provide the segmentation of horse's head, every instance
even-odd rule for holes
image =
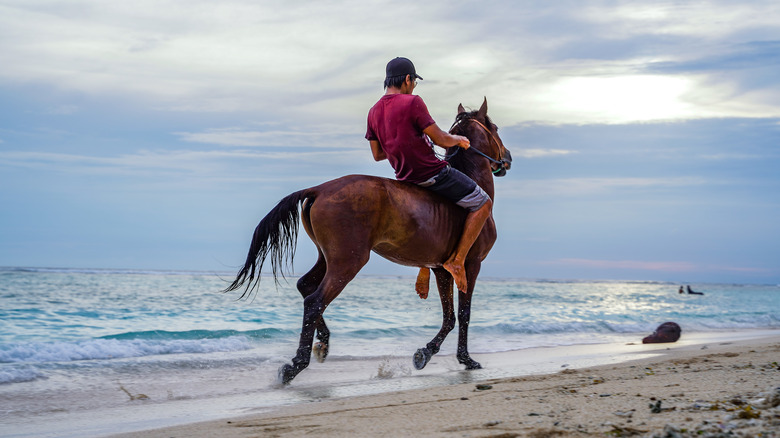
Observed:
[[[462,105],[458,105],[458,114],[450,132],[468,137],[471,143],[469,150],[475,152],[490,161],[490,166],[494,176],[504,176],[511,167],[512,158],[510,152],[504,145],[498,134],[498,130],[487,115],[487,102],[486,97],[479,110],[467,112]]]

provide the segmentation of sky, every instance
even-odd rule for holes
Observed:
[[[780,284],[780,25],[780,3],[773,1],[428,1],[424,2],[372,1],[273,2],[252,0],[199,1],[0,0],[0,266],[233,271],[244,261],[254,227],[282,196],[349,173],[394,177],[388,162],[374,162],[365,137],[367,111],[383,93],[384,64],[396,56],[410,57],[423,79],[416,88],[441,128],[452,124],[459,104],[476,109],[486,97],[490,114],[515,162],[506,177],[497,179],[494,213],[500,235],[482,270],[482,276],[522,278]],[[391,264],[375,255],[362,272],[371,275],[415,275],[415,269]],[[301,275],[312,266],[317,254],[302,231],[294,268]]]

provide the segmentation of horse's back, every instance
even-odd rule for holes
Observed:
[[[445,208],[455,207],[439,196],[414,184],[378,176],[362,175],[348,175],[324,183],[310,189],[318,203],[338,204],[342,207],[349,207],[358,210],[363,210],[387,205],[399,208],[403,206],[408,207],[400,210],[416,209],[433,210],[444,204]],[[366,201],[373,201],[373,205],[365,205]]]
[[[436,194],[416,185],[381,177],[362,175],[348,175],[322,184],[310,189],[313,198],[303,220],[308,222],[307,231],[320,249],[327,253],[330,248],[355,251],[374,251],[386,258],[402,264],[420,266],[432,266],[442,262],[454,247],[465,217],[465,211]]]

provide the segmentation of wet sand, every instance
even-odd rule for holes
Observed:
[[[756,338],[642,346],[630,345],[625,347],[642,353],[639,359],[605,365],[577,368],[582,362],[563,363],[559,371],[551,374],[505,377],[420,389],[311,402],[238,417],[119,435],[113,437],[213,437],[392,436],[461,437],[647,436],[716,437],[731,432],[739,436],[780,436],[780,336],[773,334]]]

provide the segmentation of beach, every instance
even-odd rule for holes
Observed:
[[[323,400],[272,409],[242,416],[117,435],[112,438],[201,437],[395,436],[536,437],[569,436],[712,436],[778,436],[780,432],[780,337],[770,332],[742,339],[738,337],[719,341],[717,335],[682,343],[623,346],[622,351],[612,350],[624,361],[580,368],[573,363],[561,363],[559,372],[512,376],[372,395]],[[603,351],[581,363],[619,360]],[[539,358],[566,357],[566,347],[557,347],[560,356],[540,352]],[[506,360],[513,354],[504,354]]]
[[[412,354],[429,341],[441,325],[441,304],[435,294],[422,301],[414,291],[412,277],[357,277],[329,308],[326,316],[331,332],[330,354],[324,363],[314,362],[288,386],[278,384],[277,368],[290,361],[300,332],[301,300],[293,284],[263,283],[256,297],[245,302],[219,292],[224,283],[220,276],[199,272],[0,268],[0,432],[8,438],[95,438],[118,434],[166,436],[293,436],[313,433],[326,436],[416,436],[422,434],[450,436],[525,435],[536,429],[554,428],[559,434],[610,433],[612,425],[628,429],[655,431],[661,419],[674,424],[691,424],[675,417],[698,402],[740,396],[747,400],[778,384],[770,365],[778,360],[775,343],[780,342],[780,294],[776,285],[693,284],[704,296],[677,294],[678,284],[656,282],[483,279],[477,284],[469,333],[469,352],[484,368],[466,372],[456,359],[457,332],[453,332],[423,370],[413,369]],[[673,344],[642,344],[640,340],[668,320],[682,326],[682,337]],[[670,360],[691,360],[714,353],[733,355],[716,358],[734,377],[713,375],[700,368],[715,363],[713,358],[685,365],[654,365]],[[710,381],[738,383],[698,395],[690,388],[706,388]],[[661,416],[646,416],[648,404],[660,402]],[[715,409],[710,414],[719,421],[732,412]],[[756,422],[772,421],[772,412],[762,411]],[[682,382],[667,380],[684,375]],[[578,409],[595,408],[591,414]]]

